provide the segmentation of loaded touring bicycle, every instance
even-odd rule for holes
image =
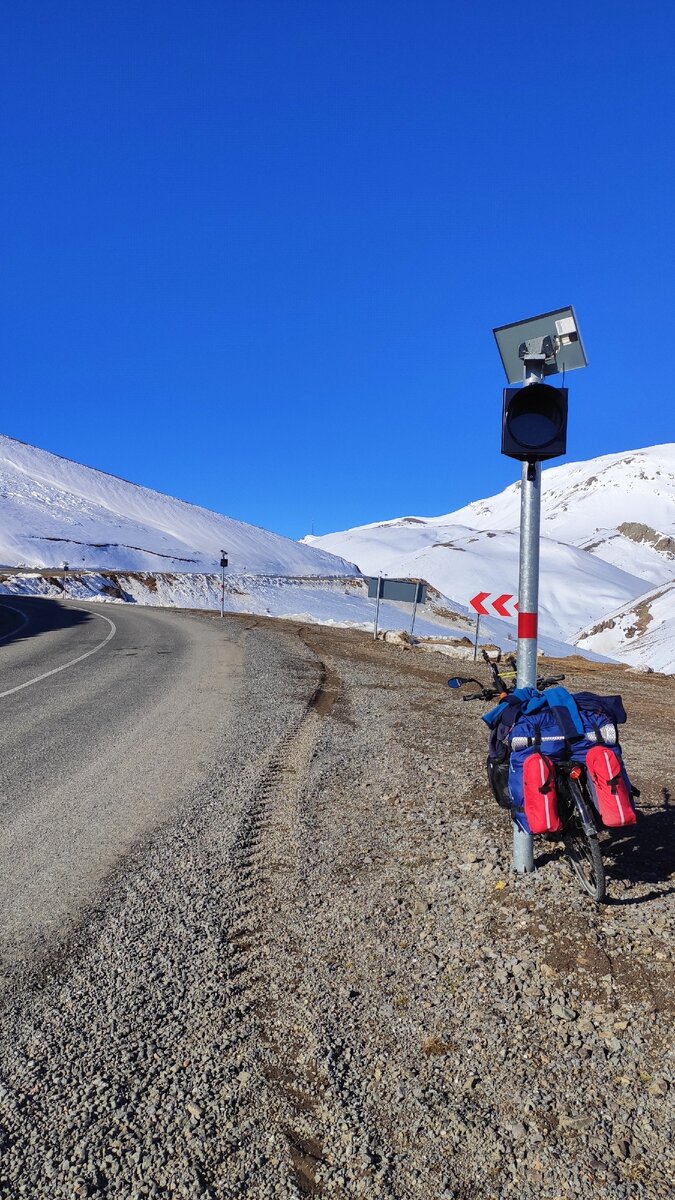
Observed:
[[[472,677],[455,677],[447,682],[455,689],[472,682],[480,691],[462,697],[465,701],[498,699],[497,705],[483,717],[490,730],[487,775],[495,799],[525,833],[561,838],[574,873],[586,892],[599,902],[606,898],[606,883],[598,832],[603,828],[617,828],[636,823],[634,798],[640,794],[631,784],[624,766],[617,728],[627,720],[621,696],[601,696],[587,692],[572,694],[560,685],[565,676],[539,677],[536,688],[517,688],[506,680],[515,680],[515,659],[505,659],[507,670],[502,668],[501,654],[494,659],[482,651],[493,680],[488,688]]]

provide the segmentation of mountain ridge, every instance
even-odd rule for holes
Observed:
[[[167,569],[203,571],[217,568],[220,548],[226,548],[238,569],[269,574],[355,575],[353,564],[275,533],[88,466],[0,434],[0,561],[9,566],[55,567],[65,561],[81,567],[152,570],[160,559]],[[59,544],[58,561],[51,550]],[[102,563],[100,550],[107,551]]]
[[[628,615],[613,627],[624,632],[598,642],[599,633],[590,631],[612,613],[628,613],[643,596],[674,581],[675,569],[675,442],[543,469],[542,478],[540,625],[543,633],[576,643],[580,639],[592,639],[593,648],[612,657],[623,657],[657,669],[664,660],[663,639],[627,632],[634,628]],[[438,517],[408,515],[304,540],[308,543],[347,556],[368,572],[422,576],[455,602],[464,604],[479,590],[518,592],[518,533],[520,514],[520,480],[497,494]],[[664,621],[663,605],[656,605],[654,622]]]

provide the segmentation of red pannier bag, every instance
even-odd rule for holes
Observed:
[[[612,828],[636,824],[636,815],[627,778],[621,762],[614,749],[608,746],[595,746],[586,753],[586,765],[589,783],[597,809],[604,825]]]
[[[562,827],[558,811],[557,798],[555,786],[555,769],[552,760],[547,756],[535,751],[526,758],[523,764],[523,796],[526,819],[533,835],[560,831]]]

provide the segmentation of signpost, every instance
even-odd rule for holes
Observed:
[[[473,608],[476,613],[476,627],[474,649],[474,660],[476,662],[480,621],[481,615],[496,615],[506,618],[515,619],[518,607],[517,603],[510,603],[515,601],[514,594],[504,593],[494,596],[488,592],[479,592],[469,602],[469,607]]]
[[[228,565],[228,558],[225,550],[221,550],[220,566],[221,568],[221,586],[220,609],[220,615],[222,619],[224,616],[224,604],[225,582],[225,570]]]
[[[541,462],[566,453],[567,413],[567,389],[553,387],[543,382],[545,377],[584,367],[587,363],[574,309],[569,307],[497,328],[493,331],[509,384],[515,384],[522,379],[522,386],[504,388],[502,423],[502,453],[521,462],[521,501],[518,624],[517,687],[536,687],[541,490]],[[513,867],[519,874],[534,870],[533,838],[513,820]]]
[[[427,585],[424,581],[404,579],[390,579],[380,575],[376,577],[368,577],[368,596],[377,600],[374,622],[374,640],[377,639],[380,603],[382,599],[392,601],[411,603],[413,607],[410,633],[412,637],[415,622],[417,606],[426,604]]]

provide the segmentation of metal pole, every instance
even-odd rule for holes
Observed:
[[[522,466],[521,493],[517,674],[517,688],[536,687],[537,675],[537,647],[541,490],[541,464],[524,462]],[[519,873],[528,873],[534,870],[533,837],[522,831],[514,820],[512,860],[513,869]],[[524,360],[524,385],[543,380],[543,364],[530,360]]]
[[[477,613],[476,622],[475,640],[474,647],[474,651],[473,660],[476,661],[477,659],[477,654],[479,631],[480,617],[480,613]]]
[[[410,635],[412,639],[414,627],[420,586],[419,581],[416,581],[414,602],[413,605],[412,618],[410,630]]]
[[[225,570],[228,563],[227,553],[221,549],[220,556],[221,577],[220,596],[220,615],[222,619],[224,616],[224,604],[225,582]]]
[[[378,574],[377,593],[377,597],[375,618],[374,625],[374,640],[377,640],[379,615],[381,586],[382,576]]]

